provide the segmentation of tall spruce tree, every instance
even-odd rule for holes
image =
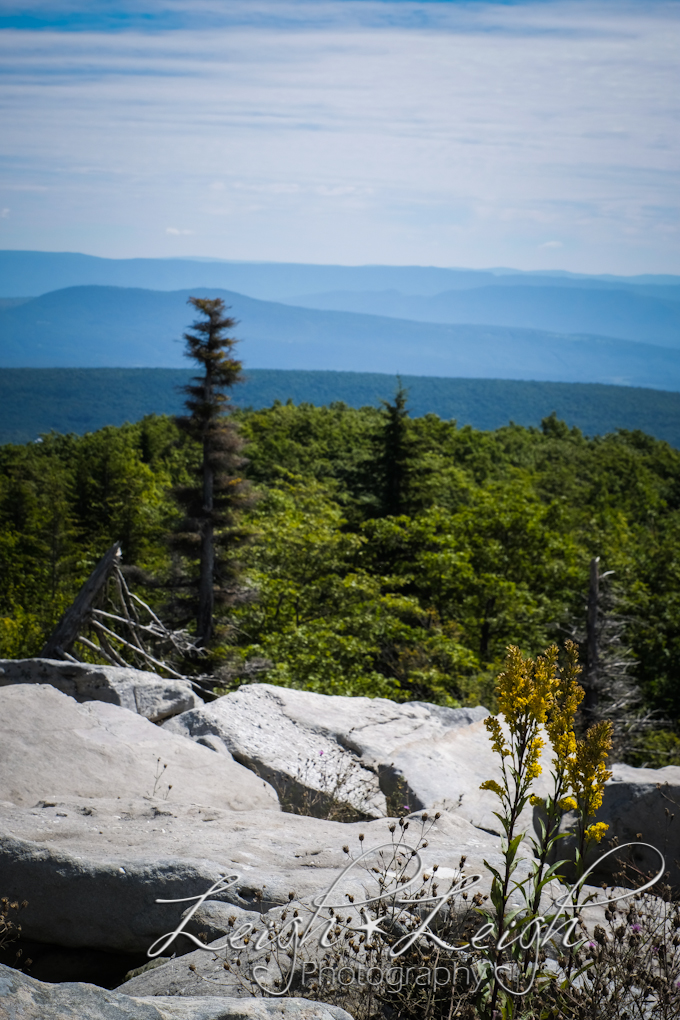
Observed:
[[[406,513],[409,467],[411,452],[409,438],[409,412],[407,406],[408,390],[402,385],[401,378],[397,376],[398,384],[393,403],[382,400],[384,420],[381,436],[380,471],[382,486],[382,513],[388,516]]]
[[[244,443],[228,413],[231,409],[227,392],[242,379],[242,363],[234,357],[234,347],[238,341],[227,334],[236,326],[236,320],[226,315],[223,300],[191,297],[188,302],[202,315],[183,336],[187,344],[185,355],[202,366],[203,374],[195,377],[182,390],[188,395],[185,404],[189,414],[175,418],[177,425],[202,447],[202,457],[197,472],[197,484],[176,489],[174,494],[186,513],[179,530],[171,537],[171,545],[197,565],[197,573],[187,581],[193,595],[185,603],[186,618],[195,617],[197,637],[206,648],[215,640],[215,607],[232,605],[242,598],[243,588],[239,584],[240,572],[237,553],[249,534],[240,526],[240,512],[252,503],[251,488],[241,472],[247,462],[242,453]]]

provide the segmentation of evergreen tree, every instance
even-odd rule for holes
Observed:
[[[397,516],[406,512],[409,460],[411,455],[409,440],[409,413],[407,406],[408,391],[402,384],[398,376],[398,386],[393,403],[382,401],[383,406],[384,422],[381,438],[382,511],[385,516]]]
[[[251,504],[250,486],[241,473],[247,461],[242,455],[244,443],[233,420],[226,416],[230,408],[227,391],[242,380],[242,364],[232,354],[237,340],[228,335],[237,322],[226,314],[223,300],[191,297],[188,302],[203,316],[184,335],[187,345],[185,354],[201,366],[203,373],[185,386],[187,415],[176,418],[177,425],[201,446],[202,455],[196,471],[197,484],[175,489],[175,495],[185,512],[185,518],[170,544],[181,553],[199,563],[197,575],[189,579],[192,596],[184,606],[196,620],[196,638],[208,647],[215,637],[215,610],[217,605],[233,605],[243,596],[243,588],[238,584],[240,571],[235,553],[247,538],[247,533],[239,524],[239,512]]]

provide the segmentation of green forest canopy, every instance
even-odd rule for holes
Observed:
[[[537,426],[551,411],[589,435],[603,434],[618,428],[639,429],[680,448],[680,393],[631,386],[490,379],[402,376],[408,389],[411,413],[418,416],[430,413],[484,430],[495,429],[512,421],[527,426]],[[183,403],[179,388],[192,376],[192,369],[130,368],[53,368],[49,369],[5,368],[0,373],[0,444],[28,442],[49,431],[83,434],[111,425],[138,421],[147,414],[179,414]],[[389,398],[395,386],[394,376],[378,373],[301,370],[247,369],[245,384],[233,390],[232,401],[240,407],[266,408],[277,400],[324,405],[341,400],[352,407],[379,406],[381,398]]]
[[[226,653],[242,662],[261,657],[271,662],[266,681],[329,693],[438,701],[449,705],[490,701],[493,678],[510,642],[532,655],[582,626],[590,557],[600,555],[604,570],[611,570],[636,674],[649,707],[668,721],[680,718],[680,451],[639,431],[622,431],[590,439],[551,415],[538,429],[511,425],[486,433],[429,415],[404,421],[402,448],[395,458],[384,409],[336,404],[321,407],[277,403],[269,409],[236,411],[248,448],[248,474],[260,497],[247,519],[254,538],[244,555],[246,575],[257,596],[231,612]],[[83,436],[51,434],[38,443],[0,447],[0,656],[33,656],[98,559],[116,538],[123,541],[124,560],[161,579],[172,569],[166,537],[179,515],[171,490],[185,482],[200,453],[169,417],[149,416],[136,424],[105,428]],[[393,471],[400,471],[401,513],[387,516],[385,497]],[[144,595],[163,606],[163,589],[147,586]]]

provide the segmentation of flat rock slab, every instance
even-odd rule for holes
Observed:
[[[225,892],[208,897],[257,912],[288,903],[291,892],[306,905],[331,888],[348,861],[343,845],[356,852],[392,841],[387,820],[346,824],[272,811],[242,812],[153,802],[146,800],[65,798],[51,806],[29,808],[0,803],[0,865],[4,895],[29,902],[20,919],[24,938],[65,946],[83,946],[121,952],[145,952],[157,938],[175,929],[188,903],[155,903],[158,898],[201,897],[223,876],[238,876]],[[438,863],[442,882],[458,873],[461,855],[467,856],[466,870],[485,873],[484,857],[498,869],[501,861],[499,840],[470,826],[463,818],[443,815],[432,830],[422,857],[424,868]],[[376,894],[375,877],[352,872],[343,887],[360,898]],[[408,836],[417,842],[422,823],[411,820]]]
[[[323,795],[350,805],[371,818],[386,813],[386,801],[391,811],[441,810],[460,814],[474,825],[498,833],[497,798],[488,791],[479,791],[480,784],[488,779],[499,779],[499,765],[482,720],[489,714],[486,708],[453,709],[419,702],[401,704],[378,698],[330,696],[263,684],[245,685],[207,705],[168,720],[163,728],[232,754],[234,758],[268,780],[278,790],[280,797],[300,804],[305,796],[323,810],[326,806]]]
[[[279,811],[278,799],[270,786],[226,755],[220,755],[166,731],[146,719],[114,705],[97,701],[81,704],[49,685],[19,684],[0,688],[0,716],[4,728],[0,745],[0,800],[31,806],[42,800],[56,800],[70,796],[93,798],[116,796],[147,797],[162,804],[186,803],[238,810],[267,809]]]
[[[123,707],[152,721],[157,722],[203,705],[203,700],[195,694],[189,681],[165,679],[153,673],[130,668],[104,666],[37,658],[20,660],[0,659],[0,687],[18,684],[49,684],[79,702],[99,701]]]
[[[283,999],[256,998],[244,999],[221,997],[157,997],[153,998],[133,997],[123,993],[81,983],[50,984],[37,981],[17,971],[0,965],[0,1020],[351,1020],[350,1015],[338,1007],[297,998]]]

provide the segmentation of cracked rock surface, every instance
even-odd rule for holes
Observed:
[[[347,804],[368,817],[384,816],[389,811],[442,810],[459,813],[474,825],[497,831],[495,796],[478,790],[481,782],[496,775],[498,767],[482,722],[489,712],[483,707],[456,709],[416,702],[402,704],[379,698],[329,696],[264,684],[246,685],[210,704],[167,720],[163,728],[228,753],[274,785],[283,802],[317,804],[324,809],[324,796]]]

